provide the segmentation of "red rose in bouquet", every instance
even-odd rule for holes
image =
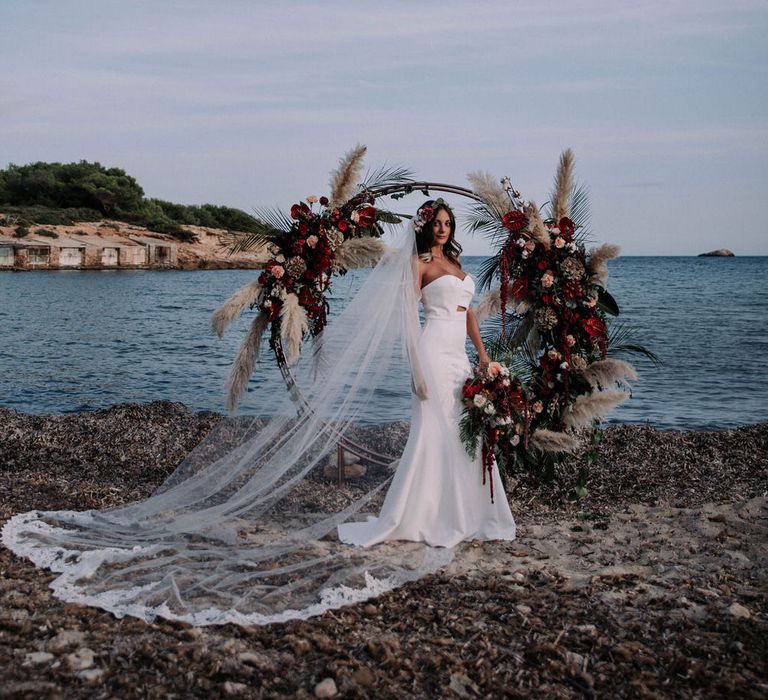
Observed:
[[[338,229],[343,232],[345,232],[349,226],[349,222],[345,219],[340,219],[337,224]]]
[[[518,232],[525,228],[528,222],[526,216],[521,212],[517,210],[513,210],[502,216],[502,222],[503,226],[513,233]]]

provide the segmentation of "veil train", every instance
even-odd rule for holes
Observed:
[[[118,616],[133,615],[151,622],[157,615],[201,625],[229,623],[262,624],[306,617],[374,596],[446,566],[453,558],[451,550],[418,543],[385,543],[365,550],[338,543],[336,526],[365,509],[375,510],[392,478],[386,470],[371,470],[363,478],[339,488],[322,479],[323,467],[335,454],[340,438],[378,448],[383,430],[369,424],[370,408],[393,394],[409,395],[413,373],[423,372],[412,353],[419,328],[413,266],[417,257],[411,233],[402,233],[396,247],[388,250],[344,310],[334,317],[292,369],[307,401],[299,411],[285,389],[259,388],[258,398],[270,405],[270,418],[229,417],[223,420],[148,500],[103,511],[34,511],[14,516],[3,528],[2,541],[9,549],[58,574],[51,586],[57,598],[104,608]]]

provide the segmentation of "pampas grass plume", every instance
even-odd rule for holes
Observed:
[[[566,433],[544,429],[537,429],[533,434],[531,438],[531,445],[542,452],[571,453],[579,449],[580,445],[579,440],[575,437]]]
[[[481,196],[492,209],[500,216],[502,216],[510,211],[512,207],[511,201],[502,186],[487,172],[478,171],[469,174],[467,177],[472,186],[475,193]]]
[[[339,269],[371,268],[376,266],[386,250],[385,244],[379,239],[366,236],[358,238],[352,238],[347,240],[335,251],[334,268]]]
[[[500,288],[496,288],[484,296],[477,306],[474,312],[478,323],[481,323],[490,317],[501,313],[501,305]]]
[[[349,151],[345,155],[340,161],[338,168],[332,174],[330,184],[330,205],[339,205],[349,200],[354,194],[362,169],[362,160],[367,150],[366,146],[359,144]]]
[[[541,243],[545,249],[549,249],[551,244],[550,237],[545,227],[539,210],[535,202],[530,201],[525,208],[525,213],[528,219],[528,227],[531,238]]]
[[[267,327],[269,320],[267,313],[261,312],[254,319],[247,335],[239,349],[227,382],[227,405],[230,412],[235,410],[239,397],[244,393],[254,369],[259,354],[262,336]]]
[[[227,326],[238,317],[244,308],[257,302],[261,294],[262,286],[257,282],[253,282],[240,288],[218,309],[213,313],[211,320],[212,330],[221,338]]]
[[[606,389],[616,384],[620,384],[630,380],[637,380],[637,374],[635,368],[629,363],[619,359],[608,358],[591,363],[584,371],[580,372],[593,388],[599,388]]]
[[[561,155],[555,179],[555,185],[553,195],[553,210],[555,222],[568,215],[570,197],[572,192],[573,184],[574,155],[570,148],[564,151]]]
[[[617,245],[611,244],[604,244],[598,247],[590,249],[588,256],[588,260],[587,269],[593,279],[603,284],[607,283],[608,273],[607,261],[619,257],[620,249]]]
[[[284,298],[280,311],[280,331],[287,364],[291,364],[298,358],[303,337],[309,330],[308,318],[305,311],[300,305],[297,295],[293,293],[287,293]]]
[[[629,397],[629,393],[622,391],[601,391],[579,396],[564,416],[564,421],[567,427],[576,427],[589,424],[595,419],[601,419],[603,415],[613,409]]]

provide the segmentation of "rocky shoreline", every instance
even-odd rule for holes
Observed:
[[[231,626],[200,629],[162,621],[153,625],[56,600],[46,587],[52,576],[0,547],[0,697],[333,697],[592,697],[765,697],[768,691],[765,660],[768,656],[768,423],[720,432],[663,432],[643,425],[606,428],[586,498],[575,504],[566,499],[582,458],[577,454],[557,485],[539,486],[522,477],[508,482],[510,501],[520,527],[519,539],[511,543],[468,543],[457,550],[457,566],[373,600],[312,619],[252,628]],[[100,508],[146,497],[221,418],[216,413],[196,414],[180,404],[158,402],[63,416],[32,416],[0,408],[0,521],[27,509]],[[401,441],[408,426],[382,426],[381,439]],[[340,497],[355,485],[327,483],[329,497]]]

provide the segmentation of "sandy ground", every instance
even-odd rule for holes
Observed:
[[[510,484],[510,499],[520,527],[516,542],[462,544],[452,567],[378,598],[309,620],[251,628],[231,626],[199,629],[162,621],[153,625],[56,600],[46,588],[52,576],[0,548],[0,697],[312,697],[334,692],[340,697],[764,697],[768,696],[768,603],[768,424],[714,433],[663,432],[637,425],[606,429],[587,498],[574,505],[565,498],[580,456],[565,470],[561,484],[543,487],[521,478]],[[30,508],[93,508],[146,496],[220,418],[213,414],[196,415],[178,404],[157,403],[62,417],[37,417],[0,410],[5,437],[0,442],[0,519]],[[356,485],[325,484],[330,499],[352,497]],[[397,443],[408,426],[389,427],[381,435]]]

